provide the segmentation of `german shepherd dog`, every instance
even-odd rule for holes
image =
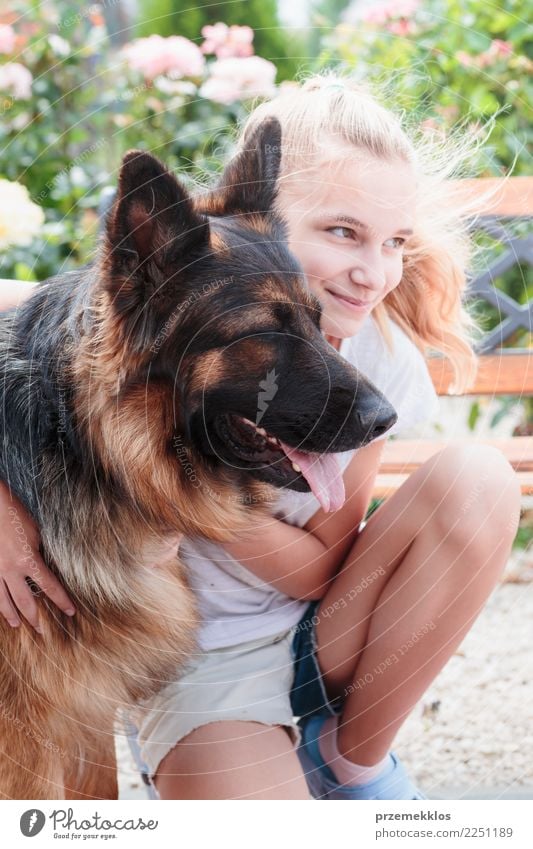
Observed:
[[[2,443],[0,474],[39,524],[43,558],[78,604],[75,617],[66,616],[43,596],[40,601],[42,636],[25,622],[15,631],[0,618],[0,796],[17,799],[117,798],[112,725],[116,711],[152,695],[176,674],[195,644],[196,609],[183,566],[177,558],[150,569],[163,540],[183,534],[225,542],[250,525],[251,511],[264,509],[278,486],[317,493],[325,509],[342,505],[333,454],[363,445],[392,425],[396,414],[385,398],[326,342],[320,331],[321,306],[306,287],[301,267],[287,248],[285,226],[273,209],[281,148],[280,124],[270,118],[257,129],[247,149],[233,157],[217,185],[194,196],[151,154],[131,150],[122,161],[117,193],[93,264],[45,281],[22,307],[0,316]],[[275,385],[257,428],[259,388],[274,378]],[[27,580],[37,593],[38,573]]]

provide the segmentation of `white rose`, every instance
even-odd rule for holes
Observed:
[[[32,84],[33,78],[31,73],[26,67],[19,63],[15,62],[10,62],[0,67],[0,92],[4,91],[13,95],[18,99],[27,99],[31,98],[32,92]]]
[[[0,250],[13,245],[29,245],[34,237],[39,233],[44,221],[44,215],[41,207],[31,200],[27,188],[16,182],[0,179]]]

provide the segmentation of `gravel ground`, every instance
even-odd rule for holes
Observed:
[[[458,650],[402,727],[394,747],[421,788],[432,798],[477,798],[505,796],[509,798],[533,797],[533,554],[512,558],[501,583]],[[121,799],[146,798],[143,785],[136,771],[123,736],[117,734]]]
[[[464,796],[480,798],[492,790],[496,795],[533,797],[533,557],[511,559],[503,580],[460,647],[402,727],[394,746],[428,796],[446,796],[448,791],[455,790],[453,798]]]

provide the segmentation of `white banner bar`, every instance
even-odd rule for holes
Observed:
[[[426,849],[447,846],[451,848],[532,849],[531,822],[533,818],[533,801],[495,800],[479,801],[355,802],[350,806],[334,803],[334,807],[294,801],[168,801],[158,802],[125,800],[96,802],[1,802],[1,845],[7,847],[57,847],[67,841],[85,845],[109,845],[124,849],[139,847],[183,846],[187,849],[218,849],[226,846],[233,849],[285,849],[301,847],[357,849],[403,847]]]

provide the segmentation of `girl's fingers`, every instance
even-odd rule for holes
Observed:
[[[24,579],[18,575],[10,580],[9,576],[4,577],[4,581],[16,610],[22,614],[27,621],[36,631],[40,632],[38,610],[36,602],[30,588]]]
[[[23,572],[18,571],[11,574],[4,575],[4,584],[7,590],[6,597],[10,596],[10,601],[15,608],[15,619],[17,619],[17,609],[40,634],[38,605],[36,598],[40,593],[34,594],[27,583]],[[64,612],[69,615],[74,615],[75,607],[57,578],[48,568],[36,553],[33,564],[30,577],[42,592]]]
[[[0,613],[12,627],[16,627],[21,624],[20,619],[13,604],[6,585],[3,579],[0,579]]]
[[[75,606],[67,594],[60,582],[56,577],[46,566],[42,560],[39,562],[39,575],[32,578],[46,596],[52,601],[65,613],[71,616],[75,614]]]

